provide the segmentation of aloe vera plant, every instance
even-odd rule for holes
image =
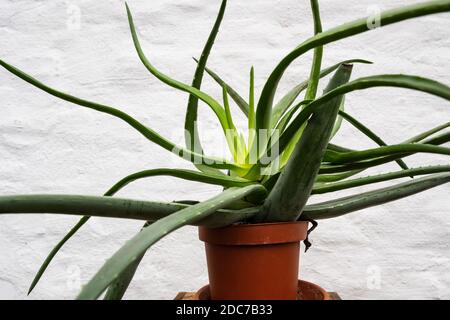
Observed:
[[[279,221],[316,220],[332,218],[408,196],[450,182],[450,164],[409,168],[403,158],[419,153],[450,155],[450,148],[441,145],[450,141],[449,122],[394,145],[389,145],[380,137],[344,109],[346,93],[377,87],[394,87],[410,89],[450,100],[450,88],[444,84],[422,77],[400,74],[382,74],[351,80],[351,69],[370,62],[362,59],[350,59],[322,69],[322,58],[326,44],[363,33],[370,30],[365,18],[322,31],[318,0],[310,0],[314,21],[314,35],[297,46],[279,62],[268,77],[259,95],[254,83],[254,71],[251,67],[248,99],[239,93],[206,64],[224,15],[227,1],[223,0],[214,25],[200,56],[191,85],[176,80],[158,70],[150,61],[142,49],[130,9],[126,6],[131,35],[138,56],[149,73],[172,88],[185,92],[189,95],[185,123],[185,147],[178,146],[118,108],[76,97],[50,87],[1,59],[2,67],[23,80],[53,96],[79,106],[108,114],[124,121],[152,142],[192,163],[197,170],[169,168],[150,169],[128,175],[115,184],[101,196],[50,194],[12,195],[0,196],[0,214],[48,213],[78,215],[83,217],[54,248],[42,265],[30,287],[31,292],[58,251],[92,216],[142,220],[144,225],[141,231],[112,256],[82,290],[78,299],[98,299],[106,290],[105,299],[121,299],[143,256],[152,245],[169,233],[186,225],[201,225],[211,227],[222,227],[237,223],[254,223]],[[166,176],[222,186],[224,191],[206,201],[176,201],[168,203],[126,199],[113,197],[115,193],[133,181],[158,176]],[[199,100],[203,102],[214,112],[225,136],[230,152],[229,159],[207,156],[203,150],[197,128]],[[437,0],[386,11],[380,14],[381,27],[417,17],[450,11],[450,0]],[[313,56],[309,79],[302,80],[275,104],[274,99],[280,79],[291,63],[311,49]],[[378,146],[365,150],[355,150],[331,143],[343,120],[348,122]],[[370,184],[398,179],[410,176],[409,181],[387,187],[315,204],[308,203],[312,195],[328,193]],[[205,71],[221,87],[223,95],[221,102],[200,89]],[[230,108],[231,99],[248,119],[248,134],[237,131]],[[371,176],[353,177],[370,168],[391,162],[397,163],[400,170]],[[332,74],[322,95],[318,94],[319,80]]]

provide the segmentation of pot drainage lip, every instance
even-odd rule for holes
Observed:
[[[306,281],[302,280],[298,280],[298,293],[297,300],[332,300],[328,292],[319,286],[313,283]],[[194,300],[210,300],[209,284],[200,289],[195,293]]]

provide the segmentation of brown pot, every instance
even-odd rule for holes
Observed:
[[[262,299],[279,300],[296,300],[298,293],[298,279],[300,242],[306,238],[308,222],[288,222],[286,223],[247,224],[240,224],[222,228],[213,228],[199,227],[199,239],[205,242],[209,279],[209,292],[212,300],[258,300]]]

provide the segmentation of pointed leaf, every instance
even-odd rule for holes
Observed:
[[[229,187],[240,187],[252,184],[252,182],[236,177],[232,177],[224,175],[213,175],[190,170],[178,169],[161,168],[159,169],[154,169],[141,171],[127,176],[119,181],[104,194],[104,196],[112,196],[124,187],[132,182],[140,179],[158,176],[170,176],[182,179]],[[52,260],[65,243],[87,222],[89,218],[88,216],[84,216],[64,237],[52,250],[44,261],[32,282],[28,294],[31,292],[38,282]],[[57,209],[55,213],[59,213]]]
[[[0,61],[0,65],[15,75],[36,87],[56,97],[69,102],[104,113],[114,116],[124,121],[135,129],[149,140],[171,152],[177,151],[175,154],[185,159],[196,162],[201,162],[213,167],[221,169],[239,169],[239,167],[222,159],[207,157],[201,154],[197,154],[178,146],[124,112],[118,109],[109,106],[86,100],[70,95],[54,89],[40,82],[24,72],[1,60]]]
[[[166,84],[174,88],[188,93],[194,96],[207,104],[213,111],[216,115],[225,133],[228,128],[224,109],[217,101],[210,96],[203,92],[198,89],[181,82],[173,79],[159,71],[152,65],[145,55],[140,44],[136,31],[131,12],[127,4],[126,5],[130,29],[135,47],[136,50],[141,61],[144,65],[148,71],[161,81]]]
[[[440,185],[450,182],[450,173],[441,173],[419,178],[413,179],[409,181],[392,186],[343,198],[306,206],[304,211],[301,216],[301,219],[311,219],[315,220],[333,218],[352,212],[370,207],[379,205],[415,194]]]
[[[376,175],[364,177],[332,183],[320,184],[322,183],[317,184],[313,189],[312,194],[320,194],[342,190],[370,184],[375,183],[382,182],[405,177],[412,176],[446,172],[450,172],[450,165],[443,165],[439,166],[433,166],[414,168],[399,171]]]
[[[307,80],[293,87],[286,95],[281,98],[277,104],[273,107],[272,118],[272,123],[271,127],[274,127],[285,113],[292,105],[298,97],[300,93],[308,87],[309,81]],[[348,60],[345,60],[335,64],[325,69],[321,70],[319,77],[322,78],[330,74],[336,70],[340,65],[345,64],[352,64],[359,63],[368,64],[372,64],[372,62],[367,60],[359,59],[352,59]]]
[[[146,252],[142,252],[138,257],[131,265],[129,265],[109,287],[104,297],[104,300],[121,300],[133,278],[138,267]],[[146,222],[141,230],[149,226],[152,223]]]
[[[331,151],[328,154],[328,161],[333,164],[341,164],[373,159],[397,154],[410,153],[432,153],[437,154],[450,155],[450,148],[443,147],[425,144],[400,144],[396,145],[383,146],[378,148],[370,149],[359,151],[353,151],[345,153],[339,153]]]
[[[336,27],[320,33],[309,39],[308,39],[298,46],[286,56],[282,60],[271,73],[263,88],[258,104],[256,125],[257,129],[266,129],[270,127],[273,100],[280,80],[285,71],[291,63],[303,54],[314,48],[371,30],[367,23],[367,18],[363,18]],[[450,2],[446,0],[430,1],[424,3],[412,5],[386,11],[380,13],[380,26],[384,27],[390,24],[417,17],[436,13],[450,11]]]
[[[254,81],[254,70],[253,65],[250,72],[250,79],[249,100],[248,125],[248,150],[251,150],[255,136],[255,127],[256,123],[255,112],[255,102]]]
[[[47,214],[60,214],[77,215],[140,220],[147,221],[155,221],[190,206],[190,204],[186,204],[179,202],[170,202],[172,203],[139,200],[100,196],[66,195],[42,194],[32,194],[29,195],[0,196],[0,214],[36,214],[40,213]],[[218,211],[219,215],[208,217],[198,222],[194,225],[202,225],[210,227],[223,227],[239,221],[243,221],[248,219],[259,213],[262,209],[258,206],[239,209],[222,209]],[[255,196],[255,203],[263,200]]]
[[[217,82],[221,87],[226,86],[228,89],[229,94],[233,100],[244,114],[246,116],[248,116],[249,112],[249,105],[245,100],[237,91],[220,77],[213,71],[210,69],[206,67],[205,70],[211,78]],[[194,58],[194,59],[198,64],[198,60]]]
[[[128,267],[151,246],[166,235],[187,224],[196,222],[246,196],[253,193],[264,193],[264,188],[259,185],[255,185],[236,189],[228,189],[220,194],[204,202],[194,205],[155,222],[143,230],[130,240],[110,258],[91,280],[83,288],[78,297],[81,300],[98,298],[105,289]]]
[[[345,97],[344,97],[339,108],[339,111],[338,116],[334,125],[331,136],[331,140],[333,139],[340,129],[341,127],[343,118],[341,112],[343,112],[345,109]]]
[[[187,149],[197,153],[203,154],[203,151],[198,133],[197,120],[198,102],[198,98],[191,94],[189,97],[185,120],[185,140]],[[202,81],[205,67],[214,42],[219,30],[221,22],[223,18],[226,6],[227,0],[223,0],[216,20],[210,34],[204,47],[198,64],[197,65],[192,83],[192,87],[197,89],[201,88]],[[196,164],[196,167],[200,170],[207,173],[224,174],[220,171],[201,164]]]
[[[380,137],[367,127],[355,118],[342,110],[340,110],[339,113],[341,116],[343,118],[351,124],[357,129],[364,134],[373,141],[380,146],[386,146],[387,144]],[[404,161],[400,159],[396,160],[397,164],[403,169],[408,169],[408,167]]]
[[[342,97],[337,98],[317,107],[317,108],[309,120],[307,125],[290,159],[263,205],[263,212],[259,218],[264,221],[295,221],[302,211],[308,199],[320,167],[321,162],[327,145],[328,145],[331,132],[337,116]],[[352,65],[342,65],[338,69],[325,90],[329,91],[349,81],[352,69]]]
[[[308,86],[305,96],[304,100],[314,99],[316,96],[320,75],[321,64],[322,60],[323,52],[323,46],[319,46],[314,49],[313,59]],[[322,26],[321,22],[320,15],[319,5],[317,0],[310,0],[314,23],[314,36],[322,32]]]
[[[415,136],[403,142],[404,143],[410,143],[421,142],[422,140],[427,138],[434,134],[447,128],[450,127],[450,122],[447,122],[432,129]]]
[[[390,87],[397,87],[411,89],[427,93],[450,100],[450,88],[443,84],[430,79],[420,77],[405,75],[376,75],[357,79],[350,82],[330,91],[313,101],[300,112],[280,137],[279,147],[282,152],[304,123],[306,122],[317,106],[338,96],[354,91],[383,86]]]

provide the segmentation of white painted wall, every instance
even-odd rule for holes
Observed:
[[[76,95],[119,107],[141,120],[165,136],[183,143],[182,130],[187,96],[170,89],[149,75],[139,61],[132,46],[123,1],[49,1],[1,0],[0,5],[0,28],[1,58],[27,71],[42,81]],[[120,178],[129,173],[143,169],[172,166],[189,166],[147,141],[117,119],[56,100],[0,69],[1,110],[0,115],[0,194],[31,193],[69,193],[99,195]],[[450,184],[400,201],[321,223],[312,236],[313,248],[302,256],[302,277],[338,293],[345,299],[450,298],[450,201]],[[260,90],[269,72],[286,53],[311,34],[312,24],[308,1],[288,0],[263,0],[259,1],[230,1],[224,22],[209,64],[242,92],[247,92],[248,71],[253,63],[256,70],[256,84]],[[357,65],[353,77],[381,73],[405,73],[422,75],[447,83],[450,66],[450,15],[443,14],[401,23],[377,30],[326,47],[324,66],[349,58],[373,59],[375,65]],[[190,83],[195,66],[190,58],[199,54],[217,12],[219,1],[133,0],[130,4],[140,31],[144,48],[157,67],[177,79]],[[25,299],[28,286],[42,261],[54,245],[76,221],[76,217],[49,215],[1,215],[0,220],[0,299]],[[63,248],[29,299],[70,299],[75,297],[81,284],[89,280],[106,259],[140,228],[141,222],[94,218]],[[146,256],[126,297],[133,299],[173,298],[178,291],[193,291],[207,282],[204,254],[195,229],[189,226],[171,235],[156,245]],[[449,120],[448,106],[444,100],[405,90],[373,89],[347,96],[347,110],[358,117],[390,143],[394,143]],[[119,196],[167,201],[183,198],[204,199],[218,192],[219,188],[167,178],[157,178],[131,184]],[[394,0],[361,0],[333,1],[321,1],[323,25],[326,29],[367,14],[372,5],[386,9],[418,1]],[[311,56],[307,55],[291,66],[282,82],[281,93],[308,75]],[[374,145],[345,124],[336,141],[350,147],[362,148]],[[448,162],[448,157],[419,156],[406,159],[411,166]],[[219,133],[212,112],[201,106],[201,127]],[[206,143],[208,152],[218,152],[213,135],[209,135]],[[203,88],[218,97],[219,91],[209,78]],[[393,164],[382,170],[396,169]]]

